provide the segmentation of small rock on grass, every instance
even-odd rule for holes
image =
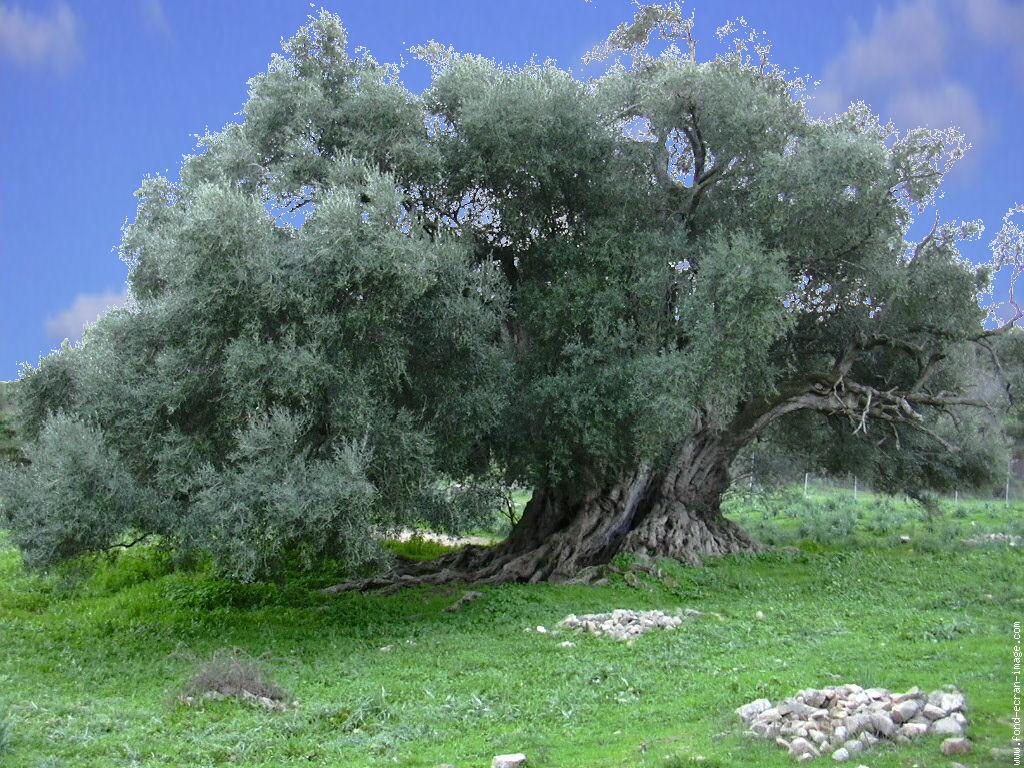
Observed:
[[[515,754],[499,755],[494,757],[492,761],[491,768],[520,768],[527,764],[527,759],[524,753],[513,753]]]
[[[469,603],[484,597],[482,592],[470,590],[466,592],[454,603],[445,609],[446,612],[459,612],[463,607]]]
[[[941,745],[941,750],[943,754],[948,756],[966,754],[970,753],[972,747],[971,743],[968,739],[960,737],[961,738],[948,738],[943,741]]]

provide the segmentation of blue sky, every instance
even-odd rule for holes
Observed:
[[[244,101],[247,77],[265,68],[280,39],[293,33],[314,10],[309,3],[280,0],[0,0],[0,379],[15,378],[20,361],[34,362],[123,295],[126,271],[114,252],[124,221],[134,215],[134,191],[145,174],[161,171],[175,178],[182,155],[194,149],[194,134],[231,122]],[[975,261],[988,259],[987,243],[1007,208],[1024,197],[1024,0],[893,0],[888,2],[707,0],[693,3],[704,54],[712,53],[714,28],[727,19],[742,15],[774,41],[776,61],[819,79],[817,109],[835,109],[861,97],[901,127],[959,125],[975,145],[971,155],[950,178],[940,209],[944,217],[982,218],[988,227],[986,238],[964,250]],[[353,44],[367,47],[379,60],[399,60],[411,45],[433,39],[507,62],[523,62],[535,54],[582,72],[581,55],[633,12],[629,0],[340,0],[318,3],[342,16]],[[406,85],[418,91],[428,82],[426,68],[414,62],[405,71]]]

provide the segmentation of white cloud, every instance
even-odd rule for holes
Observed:
[[[81,338],[85,324],[94,322],[102,315],[111,309],[125,305],[128,299],[126,290],[118,291],[110,291],[94,294],[80,294],[76,296],[71,306],[46,320],[46,332],[54,339],[68,339],[75,341]]]
[[[169,40],[173,34],[161,0],[141,0],[141,8],[143,20],[147,28],[153,33],[165,39]]]
[[[953,24],[959,21],[949,5],[939,0],[907,0],[894,6],[877,9],[869,30],[853,28],[845,47],[827,66],[811,109],[823,115],[842,111],[853,101],[862,99],[872,104],[884,119],[891,119],[902,129],[923,126],[935,128],[958,127],[976,147],[985,139],[988,127],[975,95],[967,86],[951,77],[947,67],[952,54],[964,55],[964,41],[955,39]],[[981,0],[996,3],[1003,0]],[[976,0],[961,0],[970,4]]]
[[[864,32],[854,27],[845,48],[826,70],[825,80],[840,88],[882,86],[892,83],[906,83],[919,77],[933,74],[944,66],[948,36],[942,14],[934,0],[915,0],[889,9],[881,8],[877,9],[870,31]]]
[[[78,20],[70,8],[61,1],[48,13],[29,11],[13,5],[0,2],[0,58],[6,58],[19,65],[28,66],[51,67],[58,71],[65,71],[81,56],[78,35]]]
[[[1018,50],[1024,47],[1024,3],[1005,0],[960,0],[960,5],[967,20],[971,32],[986,41],[998,43],[1008,43],[1016,46]]]
[[[1018,83],[1024,88],[1024,2],[1007,0],[957,0],[967,22],[967,27],[973,36],[990,46],[1007,49],[1012,58]]]
[[[959,83],[947,81],[927,89],[908,89],[889,101],[888,105],[889,115],[897,125],[904,127],[919,126],[934,128],[958,127],[971,140],[976,143],[982,140],[987,132],[986,125],[979,106],[973,93]]]

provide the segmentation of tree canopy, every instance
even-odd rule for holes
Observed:
[[[591,55],[612,60],[600,77],[585,81],[549,62],[508,67],[431,42],[413,50],[434,75],[425,93],[406,90],[397,67],[350,53],[342,22],[325,11],[300,30],[251,82],[241,121],[204,137],[175,180],[155,176],[142,182],[136,219],[125,229],[120,254],[129,267],[130,305],[97,321],[78,345],[66,346],[24,372],[18,386],[29,464],[2,474],[3,511],[28,562],[43,565],[151,533],[213,560],[236,578],[260,578],[290,560],[337,555],[356,563],[373,556],[372,541],[405,524],[458,526],[493,507],[498,484],[520,482],[539,490],[510,546],[535,547],[542,532],[566,536],[583,506],[603,497],[601,542],[570,565],[585,565],[655,535],[634,532],[641,519],[671,529],[669,509],[619,500],[673,494],[711,521],[736,451],[765,434],[802,444],[814,461],[835,472],[853,469],[882,488],[915,492],[990,478],[1006,449],[969,372],[977,344],[994,333],[978,300],[1003,266],[1019,274],[1024,244],[1011,212],[994,243],[994,261],[979,268],[960,256],[958,242],[981,235],[981,225],[932,214],[943,178],[968,147],[956,129],[898,131],[860,103],[827,120],[809,114],[806,83],[769,61],[767,44],[740,21],[719,29],[724,52],[699,60],[689,18],[673,5],[644,7]],[[915,219],[934,216],[934,227],[917,243],[908,238]],[[518,571],[503,566],[508,578],[550,576],[554,570]]]

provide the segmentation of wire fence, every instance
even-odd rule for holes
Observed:
[[[798,457],[783,451],[769,451],[762,450],[750,452],[738,458],[732,467],[734,488],[765,489],[782,486],[795,487],[803,486],[805,495],[818,491],[847,492],[855,496],[875,492],[869,482],[853,474],[842,476],[820,474],[807,470]],[[951,501],[968,500],[983,501],[1024,502],[1024,457],[1019,455],[996,472],[997,481],[987,488],[961,487],[939,496]]]
[[[1024,500],[1024,478],[1010,470],[1006,475],[1004,482],[989,489],[956,489],[951,493],[939,495],[940,497],[954,502],[965,501],[1002,501],[1008,504]],[[810,472],[805,472],[802,479],[803,491],[805,497],[820,491],[844,492],[852,494],[855,498],[861,495],[875,493],[870,484],[853,475],[843,478],[816,475]],[[747,481],[748,485],[759,485],[753,474]]]

